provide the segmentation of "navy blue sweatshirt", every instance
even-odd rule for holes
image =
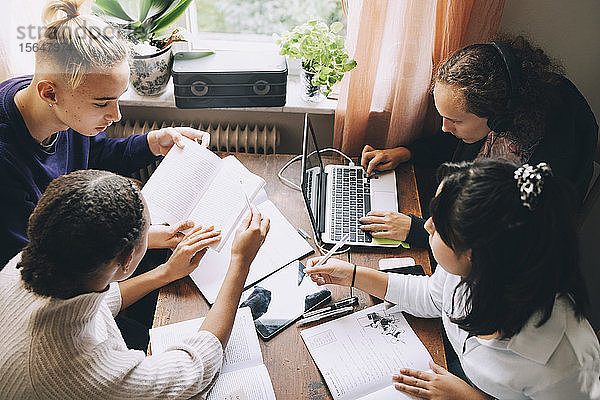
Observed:
[[[14,101],[14,97],[17,91],[28,86],[31,81],[31,76],[10,79],[0,83],[0,214],[2,218],[0,222],[0,269],[27,244],[27,229],[28,219],[38,201],[48,184],[58,176],[82,169],[102,169],[125,175],[142,168],[158,158],[149,151],[146,135],[140,135],[122,139],[109,139],[103,132],[94,137],[87,137],[70,129],[59,132],[55,144],[47,150],[33,139]]]

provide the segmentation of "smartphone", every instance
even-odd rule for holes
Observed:
[[[415,265],[415,260],[411,257],[405,257],[401,258],[383,258],[379,260],[379,270],[386,272],[387,270],[402,267]]]

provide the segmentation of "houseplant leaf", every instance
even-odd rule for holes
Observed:
[[[168,11],[154,22],[151,27],[152,31],[156,33],[160,33],[164,29],[177,20],[185,11],[189,4],[190,4],[191,0],[179,0],[176,6],[169,11]]]
[[[102,14],[103,13],[109,16],[117,18],[121,20],[129,22],[134,21],[124,10],[119,2],[115,0],[96,0],[95,4],[98,8],[102,10]]]

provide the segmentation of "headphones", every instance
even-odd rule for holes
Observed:
[[[490,129],[495,132],[501,132],[509,130],[512,125],[512,117],[510,112],[514,109],[518,96],[519,80],[519,66],[516,61],[511,48],[508,44],[495,42],[491,42],[486,45],[492,46],[500,55],[505,65],[507,71],[509,87],[509,90],[507,102],[505,106],[506,111],[496,113],[488,118],[487,124]]]

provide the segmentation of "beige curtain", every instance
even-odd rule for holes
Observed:
[[[469,43],[486,41],[496,33],[505,0],[351,0],[349,4],[347,45],[349,53],[357,62],[358,66],[344,77],[335,117],[334,146],[351,155],[358,156],[365,143],[378,148],[387,148],[409,143],[439,125],[429,92],[432,72],[436,64],[459,48]]]

